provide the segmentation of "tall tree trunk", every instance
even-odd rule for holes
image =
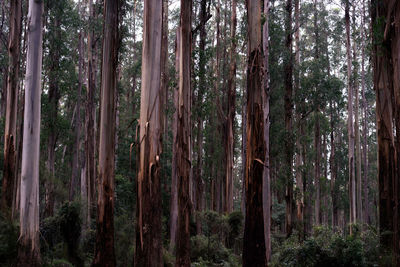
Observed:
[[[334,108],[335,108],[332,102],[330,104],[331,113],[330,116],[330,128],[331,126],[330,141],[331,150],[330,153],[330,161],[331,181],[330,188],[331,192],[332,210],[332,228],[335,230],[338,225],[338,203],[336,187],[337,171],[337,167],[335,155],[336,155],[335,133],[335,125],[333,116]]]
[[[84,53],[83,32],[80,30],[78,38],[78,88],[76,105],[77,113],[75,119],[75,138],[73,151],[72,172],[70,183],[69,194],[69,201],[72,201],[75,197],[78,185],[79,185],[80,171],[80,146],[81,124],[81,96],[83,80],[83,67]],[[80,4],[79,2],[79,9],[81,9]],[[83,11],[79,10],[80,14]]]
[[[197,127],[196,150],[197,152],[196,167],[194,171],[194,178],[196,185],[197,190],[196,191],[195,207],[197,212],[196,217],[196,223],[197,233],[201,235],[201,220],[198,215],[204,209],[203,205],[204,183],[202,178],[203,160],[203,118],[204,114],[203,107],[203,99],[206,87],[206,67],[207,61],[206,52],[207,30],[206,32],[207,14],[207,0],[202,0],[200,6],[200,25],[199,29],[200,33],[199,50],[199,68],[198,75],[199,79],[198,88],[198,92],[196,104],[197,114]]]
[[[29,23],[28,30],[27,59],[25,83],[25,98],[24,121],[22,160],[21,183],[20,222],[20,245],[18,253],[18,266],[40,266],[39,224],[39,167],[40,145],[40,120],[41,114],[40,110],[41,94],[42,49],[43,31],[42,25],[43,1],[30,0],[28,18]]]
[[[246,210],[244,236],[243,257],[243,266],[266,266],[266,254],[264,228],[263,197],[263,175],[265,166],[265,158],[266,152],[264,130],[264,107],[263,95],[265,99],[265,92],[262,85],[263,77],[263,57],[262,48],[261,19],[261,1],[248,0],[247,2],[248,40],[248,58],[247,81],[247,148],[245,189],[246,193]]]
[[[92,266],[115,266],[114,239],[114,172],[115,162],[114,158],[115,152],[115,119],[116,115],[115,100],[115,95],[117,78],[117,74],[119,38],[118,24],[119,1],[105,0],[104,5],[103,52],[102,66],[101,99],[99,134],[99,155],[98,178],[97,224],[96,243],[95,257]]]
[[[163,266],[162,260],[161,219],[162,204],[161,199],[160,166],[160,156],[162,149],[163,118],[162,105],[161,71],[162,65],[161,59],[162,43],[163,0],[149,0],[144,3],[144,21],[142,63],[142,87],[141,92],[140,125],[140,159],[139,166],[137,204],[137,216],[136,247],[135,266]]]
[[[96,111],[95,102],[96,80],[96,63],[95,56],[96,46],[94,28],[94,21],[96,16],[95,9],[93,5],[93,0],[89,0],[89,27],[87,39],[87,52],[88,59],[87,68],[87,85],[85,115],[85,126],[86,130],[85,141],[85,165],[87,189],[87,194],[86,201],[87,209],[86,216],[87,226],[90,227],[90,221],[92,217],[92,208],[94,204],[95,196],[96,165],[95,158],[95,115]]]
[[[299,103],[296,106],[296,117],[298,132],[296,135],[296,176],[296,187],[298,194],[296,197],[297,215],[297,222],[299,237],[300,240],[303,240],[304,236],[304,195],[303,178],[302,180],[303,172],[302,168],[303,164],[302,149],[302,144],[300,139],[303,134],[303,126],[301,122],[301,112],[302,110]],[[294,89],[296,95],[300,95],[300,0],[295,0],[295,42],[296,46],[295,51],[295,60],[294,83]]]
[[[358,72],[357,53],[357,49],[356,40],[353,40],[353,61],[357,63],[354,66],[354,72],[353,70],[354,76],[353,81],[355,97],[354,123],[355,141],[355,148],[356,170],[356,210],[357,222],[360,223],[363,221],[362,209],[362,191],[361,168],[361,153],[360,138],[359,115],[359,91]],[[356,23],[356,16],[355,5],[353,5],[353,12],[352,16],[353,24],[353,31],[355,31]]]
[[[54,30],[50,34],[50,41],[49,56],[51,59],[49,74],[49,80],[48,103],[50,108],[48,125],[49,129],[49,133],[47,141],[47,157],[46,166],[48,174],[48,178],[45,184],[45,216],[53,216],[54,212],[54,191],[55,157],[55,152],[58,132],[56,123],[57,123],[58,104],[60,96],[59,95],[59,77],[58,77],[60,69],[60,41],[61,36],[60,25],[60,18],[56,15],[53,17],[53,24]],[[48,9],[58,9],[58,7],[47,2]],[[56,10],[55,15],[60,13],[59,10]]]
[[[391,0],[380,1],[374,0],[372,3],[371,11],[372,22],[374,26],[373,37],[373,45],[374,87],[376,91],[376,109],[378,129],[378,167],[379,203],[379,220],[380,238],[382,246],[391,249],[393,254],[393,266],[400,266],[399,243],[400,238],[399,225],[399,183],[400,153],[400,97],[398,93],[400,89],[400,68],[399,64],[400,60],[400,5],[398,1],[389,1]],[[386,18],[383,24],[381,17]]]
[[[362,25],[361,29],[362,39],[361,43],[362,43],[361,55],[362,59],[361,66],[361,77],[362,99],[363,127],[362,133],[363,137],[363,156],[362,154],[363,162],[363,188],[364,200],[363,204],[364,210],[363,212],[364,216],[364,224],[370,224],[369,215],[368,182],[368,145],[367,138],[368,134],[367,129],[368,126],[367,103],[365,91],[365,44],[366,40],[365,35],[365,1],[363,0],[362,13]]]
[[[10,1],[10,22],[8,48],[9,61],[7,87],[7,102],[5,124],[4,155],[3,183],[2,190],[1,208],[3,212],[8,213],[12,207],[15,189],[16,170],[16,133],[18,102],[18,93],[20,54],[21,32],[21,21],[22,15],[21,0]]]
[[[293,66],[292,43],[292,0],[287,0],[285,9],[286,13],[285,26],[285,31],[286,39],[285,43],[286,49],[284,58],[285,78],[285,94],[284,98],[285,106],[285,148],[286,192],[285,198],[286,202],[285,227],[287,236],[291,236],[293,225],[293,220],[292,216],[293,212],[293,178],[292,174],[293,164],[293,155],[292,132],[292,111],[293,105],[292,101],[293,87]]]
[[[264,0],[264,13],[265,21],[263,27],[262,39],[263,41],[264,65],[263,90],[263,104],[264,126],[265,157],[264,164],[263,174],[262,191],[263,213],[264,225],[265,247],[266,251],[266,258],[267,264],[271,259],[271,208],[272,204],[271,197],[271,189],[270,166],[270,160],[269,156],[270,146],[269,142],[270,128],[270,97],[269,74],[269,4],[269,0]]]
[[[234,153],[234,122],[235,116],[236,94],[236,80],[235,82],[236,74],[236,27],[237,23],[236,12],[236,0],[232,0],[231,13],[231,40],[230,61],[230,65],[228,83],[228,97],[227,106],[228,112],[226,118],[225,131],[226,129],[225,144],[225,154],[226,158],[225,163],[226,163],[225,170],[226,171],[225,178],[226,179],[225,184],[225,212],[230,213],[233,211],[233,175]]]
[[[189,230],[191,208],[189,179],[191,166],[190,158],[191,134],[190,124],[191,106],[190,94],[191,86],[191,48],[192,42],[191,38],[192,33],[191,29],[192,5],[192,0],[181,0],[180,23],[179,61],[179,81],[178,104],[177,108],[178,112],[177,139],[177,174],[178,196],[178,218],[177,239],[176,262],[176,266],[190,266],[190,228]]]
[[[356,222],[356,188],[355,173],[354,150],[354,137],[353,114],[353,91],[352,72],[351,68],[352,64],[351,48],[350,37],[350,27],[349,0],[346,0],[345,5],[345,13],[346,35],[346,42],[347,64],[347,69],[348,91],[348,129],[348,153],[349,175],[349,189],[350,211],[350,225]],[[350,232],[352,232],[352,227],[350,226]]]
[[[320,106],[319,99],[315,99],[316,103],[315,118],[314,138],[315,158],[315,162],[314,175],[316,192],[315,201],[315,224],[320,226],[321,222],[321,190],[320,179],[321,173],[320,175],[321,169],[320,171],[321,166],[320,162],[321,154],[321,145],[320,122]],[[318,0],[314,0],[314,20],[315,42],[315,58],[318,62],[319,58],[319,38],[318,15]],[[319,81],[317,82],[315,90],[318,92]]]
[[[170,253],[172,253],[176,243],[177,233],[178,206],[178,200],[177,177],[177,137],[178,115],[178,108],[179,87],[174,87],[174,105],[176,108],[173,116],[172,135],[173,133],[172,154],[172,160],[171,183],[171,191],[170,214],[170,242],[169,249]],[[178,29],[176,33],[176,37],[175,50],[176,55],[175,68],[177,73],[179,73],[180,51],[180,29]],[[177,76],[178,80],[179,78],[178,74]]]

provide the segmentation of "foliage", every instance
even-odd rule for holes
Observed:
[[[12,222],[6,219],[0,213],[0,265],[4,266],[8,266],[12,265],[15,261],[17,254],[17,250],[18,230],[18,226]]]
[[[378,235],[374,230],[370,229],[366,231],[357,233],[353,235],[345,236],[339,232],[334,232],[329,228],[321,226],[314,228],[313,235],[302,243],[298,242],[296,233],[292,237],[284,241],[273,249],[272,263],[271,266],[349,266],[377,266],[380,264],[379,257],[380,249],[378,243]]]

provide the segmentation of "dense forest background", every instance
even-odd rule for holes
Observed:
[[[398,218],[398,154],[398,130],[386,136],[394,143],[380,153],[395,153],[388,160],[393,166],[389,184],[383,183],[384,174],[378,169],[378,124],[387,104],[397,120],[399,104],[393,100],[399,91],[399,84],[392,84],[392,100],[378,102],[379,70],[396,73],[400,69],[383,64],[386,53],[398,53],[400,4],[395,1],[340,0],[181,0],[124,0],[75,0],[41,1],[1,0],[0,5],[0,146],[5,152],[0,154],[1,179],[0,266],[89,266],[174,266],[228,266],[291,266],[396,266],[400,247],[383,236],[398,236],[398,219],[388,222],[384,218]],[[268,105],[267,123],[262,123],[267,139],[251,139],[258,127],[249,113],[251,101]],[[38,69],[29,53],[34,52],[34,31],[42,36],[42,64]],[[40,120],[38,140],[25,138],[24,124]],[[257,171],[247,173],[248,158],[261,152],[265,154],[258,159],[260,179],[256,181]],[[24,185],[25,180],[35,176],[27,166],[38,161],[38,184]],[[153,109],[159,114],[157,130],[153,135],[153,121],[142,118],[144,110],[152,118]],[[39,69],[39,91],[25,89]],[[393,41],[392,52],[378,52],[385,40]],[[22,149],[39,142],[38,157]],[[42,27],[34,30],[28,15],[28,8],[36,20]],[[38,200],[38,211],[26,217],[24,207],[36,206]],[[41,113],[26,111],[31,98]],[[25,234],[34,237],[32,253],[24,238]],[[384,204],[385,190],[393,190],[390,204]],[[189,220],[186,237],[181,233],[186,215]],[[251,51],[258,46],[263,56],[263,62]],[[186,210],[180,206],[185,197],[183,188],[187,188]],[[180,139],[187,131],[188,137],[181,147]],[[152,163],[143,159],[152,155],[157,160]],[[31,195],[30,188],[38,188],[38,196]],[[159,84],[159,91],[153,93],[154,81]],[[263,239],[259,249],[254,237]],[[267,94],[261,93],[261,83]]]

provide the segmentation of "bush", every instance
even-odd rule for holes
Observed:
[[[291,237],[280,244],[276,243],[278,247],[273,252],[272,261],[271,266],[298,266],[302,267],[322,266],[380,266],[379,261],[379,241],[378,236],[375,231],[370,230],[364,232],[356,231],[354,235],[342,236],[341,233],[336,233],[326,227],[315,227],[313,236],[301,243],[298,242],[295,232]]]
[[[12,266],[15,262],[16,257],[17,259],[17,249],[18,231],[18,227],[13,222],[6,219],[0,214],[0,266]]]

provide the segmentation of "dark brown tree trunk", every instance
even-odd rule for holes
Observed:
[[[149,0],[144,3],[144,22],[142,62],[142,79],[140,121],[140,132],[139,169],[137,185],[138,190],[137,199],[137,222],[135,266],[163,266],[162,259],[162,243],[161,236],[162,232],[161,217],[162,207],[161,205],[160,158],[162,150],[163,117],[162,106],[163,96],[162,79],[162,32],[163,0]]]
[[[98,179],[97,223],[96,244],[95,255],[92,266],[115,266],[116,262],[114,250],[114,172],[115,162],[114,158],[115,152],[115,119],[116,115],[115,100],[115,96],[117,76],[119,37],[118,29],[119,27],[118,19],[119,9],[119,1],[109,0],[104,0],[104,7],[103,49],[102,69],[101,100],[99,132],[99,156]]]
[[[400,239],[399,224],[399,191],[400,149],[400,97],[398,93],[400,89],[400,68],[399,64],[400,58],[400,2],[391,0],[380,1],[374,0],[371,7],[372,21],[374,27],[373,36],[373,45],[374,86],[376,93],[376,108],[378,132],[378,166],[379,202],[379,226],[381,243],[383,247],[390,248],[393,254],[393,266],[400,266],[399,243]],[[385,18],[384,23],[383,22],[381,18]]]
[[[190,126],[191,104],[191,57],[192,33],[191,29],[192,5],[192,0],[181,0],[180,22],[179,71],[179,85],[178,104],[177,108],[178,112],[177,141],[177,174],[178,196],[178,221],[177,236],[176,259],[176,266],[190,266],[190,229],[189,229],[191,209],[190,192],[190,188],[189,184],[191,164],[190,160],[191,132]]]
[[[243,266],[266,266],[266,255],[264,229],[263,206],[263,175],[265,163],[265,154],[266,150],[264,136],[264,114],[263,97],[265,93],[262,86],[263,80],[263,60],[262,45],[261,22],[261,2],[249,0],[247,2],[248,40],[248,58],[247,81],[247,148],[245,189],[246,193],[246,210],[244,236],[243,257]]]
[[[10,1],[10,22],[8,48],[9,61],[7,87],[7,102],[5,124],[4,157],[3,181],[2,190],[1,208],[5,214],[9,213],[11,215],[9,212],[12,207],[15,190],[16,181],[15,180],[17,176],[16,173],[16,137],[18,102],[18,94],[20,54],[22,9],[20,0]]]

